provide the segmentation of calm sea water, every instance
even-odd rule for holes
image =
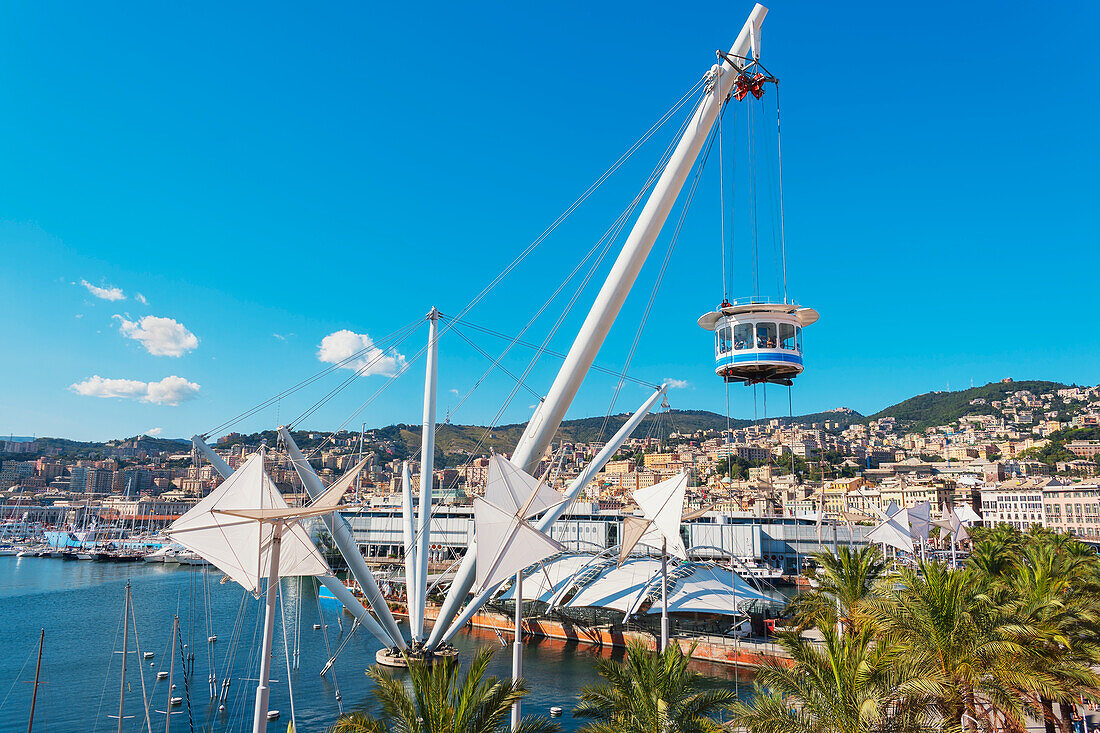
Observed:
[[[221,584],[221,572],[184,566],[140,563],[122,564],[42,558],[0,557],[0,733],[26,730],[39,632],[44,627],[46,633],[35,726],[35,731],[106,732],[116,730],[119,693],[125,584],[130,581],[138,635],[130,631],[129,648],[155,652],[152,661],[129,654],[123,730],[134,733],[146,728],[142,681],[149,701],[152,731],[164,731],[168,681],[156,681],[156,672],[168,669],[173,615],[178,612],[183,640],[194,655],[194,674],[186,691],[177,657],[174,695],[186,698],[170,717],[172,733],[250,731],[262,616],[259,602],[233,583]],[[344,710],[376,710],[371,683],[364,673],[382,644],[361,628],[350,634],[352,617],[319,600],[312,579],[305,579],[300,594],[298,581],[284,580],[287,644],[283,641],[283,624],[276,623],[270,707],[282,711],[281,719],[268,725],[270,733],[285,731],[290,717],[292,686],[298,731],[322,731]],[[567,711],[558,721],[566,732],[581,725],[569,713],[582,686],[598,682],[593,660],[619,652],[549,640],[538,640],[525,646],[524,672],[532,691],[525,701],[525,713],[545,714],[553,704]],[[505,678],[510,676],[510,647],[502,648],[495,634],[475,630],[461,635],[454,642],[466,655],[482,645],[498,648],[489,673]],[[220,679],[233,679],[224,712],[210,698],[208,679],[212,668]],[[697,668],[720,684],[733,684],[735,672],[717,664]],[[300,629],[299,667],[287,676],[286,649],[295,649],[294,629]],[[327,660],[343,644],[334,668],[324,678],[318,674]],[[215,644],[205,642],[210,633],[219,637]],[[327,630],[312,629],[323,620]],[[293,617],[300,607],[300,625]]]

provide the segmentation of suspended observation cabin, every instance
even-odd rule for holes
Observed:
[[[768,303],[749,298],[741,302],[725,302],[715,311],[703,315],[697,320],[700,327],[715,332],[715,373],[729,382],[741,382],[747,384],[772,383],[790,386],[792,382],[803,370],[803,347],[802,330],[818,320],[818,313],[813,309],[790,303]]]
[[[722,114],[716,132],[718,152],[722,242],[723,297],[717,309],[698,318],[699,326],[714,333],[715,373],[726,381],[750,385],[768,383],[791,386],[795,378],[803,372],[803,329],[817,321],[820,316],[814,309],[802,306],[787,298],[786,250],[782,202],[782,164],[779,130],[778,80],[759,61],[760,37],[757,26],[751,37],[750,55],[739,57],[719,52],[718,56],[735,68],[738,74],[725,105],[734,102],[738,108],[733,117],[744,121],[744,135],[735,136],[735,155],[727,157],[723,154]],[[751,254],[742,251],[735,257],[733,236],[737,206],[732,207],[727,229],[725,160],[733,162],[739,154],[747,158],[744,165],[733,163],[733,169],[746,177],[741,188],[746,215],[738,221],[747,222],[746,241],[751,243]],[[777,293],[774,297],[760,295],[761,248],[766,227],[772,232]],[[753,296],[730,299],[733,280],[733,262],[751,262],[744,270],[751,278]],[[762,160],[773,141],[767,137],[768,121],[774,123],[774,167]],[[774,109],[766,109],[760,102],[769,83],[776,87]],[[764,210],[769,202],[774,206],[770,214]]]

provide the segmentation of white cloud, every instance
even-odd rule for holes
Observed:
[[[671,389],[688,389],[691,385],[687,380],[683,380],[670,378],[665,378],[664,383]]]
[[[137,321],[131,321],[120,315],[114,315],[119,321],[120,333],[126,337],[140,342],[151,355],[178,357],[197,348],[199,342],[196,336],[180,323],[170,318],[146,316]]]
[[[141,293],[136,293],[134,297],[136,301],[144,305],[148,305],[148,302],[145,296]]]
[[[156,382],[143,382],[139,380],[105,378],[95,375],[83,381],[70,385],[71,390],[81,395],[95,397],[129,399],[147,403],[174,406],[198,396],[200,385],[178,376],[170,376]]]
[[[109,301],[116,301],[125,300],[126,297],[121,289],[113,286],[101,287],[96,286],[90,283],[86,280],[81,280],[81,285],[87,289],[91,294],[97,298]]]
[[[380,375],[389,376],[394,374],[405,365],[406,360],[403,355],[393,350],[386,352],[376,346],[368,334],[358,334],[346,329],[329,334],[323,338],[317,352],[318,359],[323,362],[335,364],[348,360],[341,368],[360,371],[361,376]]]
[[[155,427],[147,430],[144,434],[152,437],[156,437],[162,434],[164,428],[160,427]]]
[[[452,394],[459,396],[460,394],[459,390],[455,388],[452,388],[448,391]]]

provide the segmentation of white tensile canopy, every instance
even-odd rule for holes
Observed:
[[[490,459],[487,482],[484,494],[485,500],[512,514],[520,514],[521,510],[524,518],[531,518],[564,501],[564,497],[558,492],[541,481],[523,471],[506,458],[494,454]]]
[[[909,523],[909,512],[905,509],[899,509],[896,513],[870,531],[867,535],[867,539],[874,542],[881,543],[912,554],[914,550]]]
[[[272,554],[270,548],[275,527],[267,519],[281,518],[285,525],[281,536],[278,569],[279,577],[331,574],[331,570],[300,523],[289,518],[319,513],[308,509],[291,509],[264,470],[262,452],[253,455],[225,481],[171,525],[167,533],[172,539],[210,562],[251,593],[258,593],[261,579],[267,578]],[[326,499],[324,511],[331,512],[351,481],[336,495],[329,492],[319,498]]]
[[[648,526],[644,526],[634,518],[624,518],[624,537],[620,551],[621,563],[639,541],[649,545],[662,540],[670,555],[686,561],[687,552],[680,534],[688,476],[688,472],[682,472],[675,477],[632,492],[632,497],[641,509]]]
[[[982,521],[982,517],[978,514],[977,514],[969,503],[961,503],[954,509],[954,513],[962,523],[967,524]]]
[[[728,569],[713,565],[694,565],[690,575],[675,580],[670,588],[668,598],[668,613],[709,613],[727,615],[737,615],[734,608],[735,590],[737,602],[760,600],[767,601],[767,597],[738,576],[734,582],[733,573]],[[647,613],[652,614],[661,613],[659,604],[653,604]]]
[[[477,593],[502,582],[519,571],[563,551],[565,547],[528,523],[529,518],[562,501],[560,493],[548,487],[516,467],[503,457],[494,455],[490,460],[490,479],[486,489],[486,496],[474,498],[475,531],[477,540],[475,572]]]
[[[555,594],[571,581],[575,575],[591,563],[593,555],[568,553],[550,559],[537,565],[524,574],[523,585],[523,600],[549,603]],[[499,596],[500,601],[514,598],[515,586],[513,586]]]
[[[930,503],[926,501],[920,503],[909,509],[910,534],[913,540],[918,540],[928,541],[931,524]]]
[[[636,604],[638,597],[655,577],[659,576],[661,569],[661,560],[656,558],[643,557],[630,559],[620,565],[610,565],[594,579],[585,585],[564,605],[571,608],[590,607],[607,608],[627,612]]]

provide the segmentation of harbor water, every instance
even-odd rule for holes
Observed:
[[[126,582],[130,581],[137,634],[130,626],[123,730],[135,732],[147,729],[142,684],[149,702],[149,725],[153,731],[165,730],[164,710],[171,709],[171,731],[250,731],[262,619],[260,602],[233,583],[222,583],[223,574],[215,569],[156,563],[117,563],[0,556],[0,733],[26,731],[40,628],[46,631],[34,730],[63,730],[75,733],[117,730],[122,644],[122,616]],[[282,608],[286,618],[286,637],[280,618],[275,627],[270,708],[281,713],[267,728],[282,733],[291,719],[291,687],[298,731],[323,731],[344,710],[376,711],[372,682],[364,673],[382,644],[361,628],[352,632],[352,617],[318,596],[314,579],[284,579]],[[583,722],[570,715],[582,687],[599,682],[594,663],[600,656],[621,656],[622,652],[542,639],[525,646],[524,673],[531,691],[524,703],[524,713],[547,715],[551,706],[561,706],[566,713],[557,719],[565,731],[575,730]],[[497,648],[489,673],[504,678],[510,676],[511,655],[495,634],[471,629],[454,640],[464,658],[483,645]],[[172,619],[178,612],[185,659],[193,659],[193,671],[185,686],[178,649],[172,696],[184,698],[178,706],[168,708],[168,680],[157,680],[157,672],[169,671]],[[718,684],[735,684],[735,671],[715,664],[698,667]],[[231,680],[223,712],[210,696],[210,672],[216,673],[218,691],[226,678]],[[333,668],[323,677],[318,673],[343,644]],[[287,674],[287,660],[298,646],[298,667]],[[738,677],[742,689],[747,689],[742,673]]]

